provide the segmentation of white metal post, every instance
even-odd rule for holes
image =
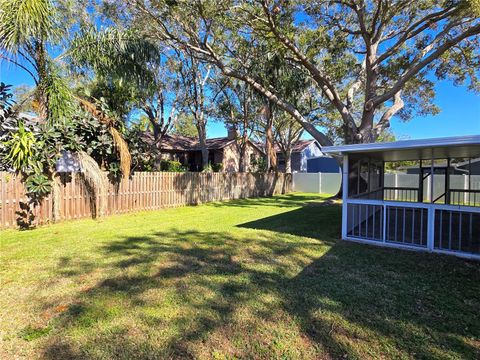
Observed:
[[[348,155],[344,155],[343,159],[342,180],[342,235],[342,239],[346,239],[347,235],[348,215],[348,206],[347,201],[348,197],[349,169],[349,160]]]
[[[464,174],[464,190],[469,190],[469,174],[468,176]],[[463,198],[464,204],[467,204],[469,200],[468,196],[469,196],[468,192],[466,191],[464,193],[464,200]]]
[[[396,172],[394,175],[394,188],[395,186],[394,195],[394,200],[398,200],[398,189],[397,191],[398,183],[398,175]]]
[[[431,205],[428,206],[427,225],[427,247],[429,251],[433,251],[434,249],[435,223],[435,206]]]
[[[430,204],[428,208],[428,212],[427,235],[427,248],[432,252],[434,248],[434,241],[435,219],[435,206],[433,205],[434,197],[434,164],[433,149],[432,152],[430,182]]]

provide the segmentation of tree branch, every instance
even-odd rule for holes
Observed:
[[[374,136],[377,137],[384,129],[389,127],[390,125],[390,119],[404,107],[404,102],[402,98],[401,97],[401,90],[395,94],[394,98],[394,102],[392,106],[386,110],[377,124],[374,129]]]
[[[428,56],[419,61],[415,64],[410,64],[412,65],[390,89],[383,94],[372,99],[373,106],[377,106],[390,99],[398,92],[399,92],[406,82],[412,78],[432,62],[439,58],[442,55],[451,48],[468,37],[480,34],[480,24],[477,24],[457,36],[447,40]]]

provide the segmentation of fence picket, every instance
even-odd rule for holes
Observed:
[[[61,175],[59,220],[88,218],[93,215],[92,206],[99,209],[101,204],[106,204],[105,215],[119,214],[129,212],[192,205],[208,202],[249,197],[254,197],[291,191],[291,175],[280,174],[224,173],[169,173],[161,172],[151,173],[137,172],[129,179],[122,179],[119,184],[113,184],[109,182],[104,192],[98,195],[97,199],[91,198],[91,194],[79,173]],[[26,199],[24,186],[19,176],[5,172],[0,172],[0,228],[17,227],[17,216],[16,212],[20,210],[20,203]],[[53,221],[52,196],[45,198],[34,210],[35,217],[35,224],[44,224]]]

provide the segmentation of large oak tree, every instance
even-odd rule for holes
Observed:
[[[477,75],[479,64],[479,43],[480,24],[477,0],[447,0],[443,1],[423,0],[317,0],[311,1],[263,0],[241,1],[210,0],[202,1],[170,0],[157,1],[125,0],[128,15],[124,17],[133,24],[141,24],[143,34],[154,40],[163,41],[174,47],[191,50],[200,60],[216,65],[225,75],[242,80],[288,113],[323,145],[330,144],[330,140],[290,102],[281,96],[281,90],[264,83],[244,66],[246,58],[260,55],[254,50],[265,45],[283,52],[315,82],[319,97],[326,102],[323,127],[328,129],[332,121],[340,121],[344,139],[348,143],[375,141],[384,129],[388,128],[394,115],[407,119],[418,113],[434,113],[439,110],[431,103],[435,95],[433,79],[449,78],[458,83],[469,81],[470,88],[478,89]]]

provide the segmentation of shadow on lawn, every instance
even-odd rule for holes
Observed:
[[[323,242],[333,242],[337,240],[341,231],[341,204],[336,204],[330,205],[323,202],[309,202],[304,206],[295,210],[290,211],[238,225],[237,226],[241,228],[247,228],[261,230],[266,230],[298,236],[308,237],[320,240]]]
[[[478,339],[480,332],[478,317],[480,306],[480,266],[452,258],[370,247],[351,243],[335,243],[334,237],[338,228],[338,209],[310,205],[298,210],[241,225],[245,228],[268,229],[275,233],[257,233],[255,242],[248,235],[234,236],[228,233],[169,230],[142,237],[128,237],[106,245],[101,251],[114,260],[112,274],[78,296],[65,314],[56,323],[57,335],[50,340],[44,356],[49,359],[138,358],[197,358],[203,346],[237,357],[262,357],[259,347],[265,347],[264,357],[272,356],[268,335],[256,329],[271,322],[269,330],[273,333],[280,327],[298,323],[302,333],[309,341],[304,350],[317,348],[317,357],[347,358],[376,357],[440,357],[445,356],[479,358],[478,342],[465,343],[462,336]],[[255,304],[255,316],[238,323],[235,311]],[[70,342],[64,332],[87,330],[80,343]],[[284,233],[306,236],[326,240],[322,242],[293,239]],[[130,322],[115,323],[116,315],[131,312]],[[220,344],[211,339],[213,335],[223,338]],[[273,305],[265,299],[272,297],[279,300]],[[167,314],[162,314],[162,306],[170,309]],[[160,314],[146,310],[157,309]],[[316,253],[323,246],[326,251]]]
[[[209,204],[209,206],[220,207],[240,207],[253,208],[269,206],[274,207],[286,208],[295,207],[299,207],[300,204],[319,200],[319,196],[315,194],[307,195],[309,194],[303,194],[291,193],[289,194],[280,195],[272,197],[263,197],[251,199],[240,199],[221,202],[216,202]]]

